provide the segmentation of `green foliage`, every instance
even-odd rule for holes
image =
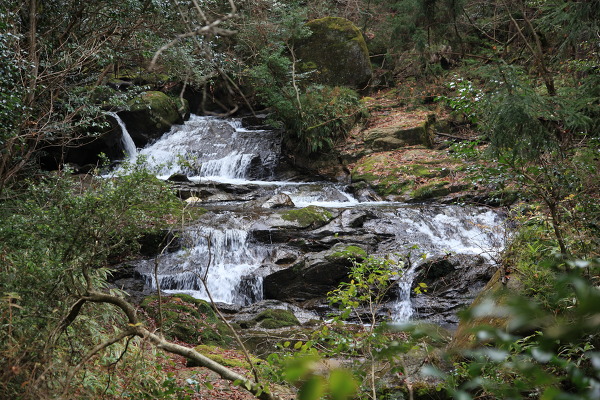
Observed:
[[[247,73],[259,99],[262,103],[273,110],[275,114],[273,123],[285,128],[289,142],[294,144],[300,149],[309,153],[313,153],[330,150],[338,139],[344,138],[355,123],[363,114],[365,109],[360,102],[358,94],[349,88],[308,84],[307,79],[311,73],[300,73],[299,60],[295,60],[294,42],[310,34],[303,21],[302,9],[292,7],[282,6],[277,10],[288,12],[286,16],[281,16],[280,25],[262,38],[265,48],[255,52],[259,59]]]
[[[14,15],[12,15],[0,5],[0,126],[2,126],[0,133],[0,151],[5,151],[5,147],[9,138],[15,135],[23,116],[26,112],[27,108],[23,102],[23,97],[26,89],[20,83],[21,76],[27,73],[27,64],[24,60],[24,56],[18,47],[19,36],[11,32],[8,28],[13,22]]]
[[[354,260],[349,275],[349,282],[342,282],[338,288],[328,294],[329,303],[338,305],[342,312],[339,317],[340,320],[345,320],[352,315],[362,321],[358,308],[365,305],[369,311],[368,320],[362,323],[375,324],[377,309],[381,307],[386,295],[394,285],[396,280],[400,277],[404,266],[403,262],[391,259],[386,259],[370,256],[360,263]]]
[[[548,399],[596,399],[600,389],[600,356],[596,349],[598,342],[598,316],[600,312],[600,290],[578,271],[572,274],[558,276],[552,283],[548,298],[549,306],[511,292],[503,306],[490,307],[490,303],[484,302],[467,314],[466,318],[501,315],[509,318],[508,330],[482,326],[475,327],[474,332],[478,340],[478,346],[462,354],[463,360],[454,364],[454,369],[448,374],[442,373],[451,396],[464,399],[481,398],[521,399],[530,397]],[[597,275],[600,260],[584,261],[572,261],[572,265],[576,270],[589,269]]]
[[[286,382],[300,387],[298,394],[298,400],[321,400],[324,396],[336,400],[348,400],[354,397],[358,389],[354,376],[347,370],[340,368],[329,370],[325,376],[319,369],[321,358],[313,341],[298,341],[294,343],[287,341],[280,345],[280,352],[271,354],[268,358],[267,372],[271,374],[273,379],[280,382]]]
[[[472,123],[477,123],[479,109],[483,95],[481,89],[476,88],[472,82],[459,76],[456,76],[446,85],[455,93],[450,96],[441,96],[437,97],[437,101],[442,101],[458,116]]]
[[[271,53],[265,55],[263,63],[252,70],[252,79],[261,101],[275,112],[275,119],[286,131],[289,142],[296,143],[298,148],[309,153],[329,151],[338,140],[344,138],[364,112],[364,108],[359,100],[359,96],[352,89],[341,87],[332,87],[320,85],[310,85],[306,87],[295,88],[292,83],[292,78],[301,81],[303,75],[295,75],[292,71],[292,62],[281,53]]]
[[[351,89],[343,87],[331,87],[314,85],[307,88],[305,92],[300,98],[301,109],[299,121],[295,119],[284,121],[288,132],[295,132],[301,146],[309,152],[320,152],[330,150],[337,141],[346,137],[349,131],[365,112],[364,106],[360,103],[358,94]]]
[[[75,178],[64,175],[50,175],[37,182],[31,182],[23,193],[14,193],[2,202],[0,214],[0,252],[2,259],[0,274],[0,289],[3,299],[0,312],[0,353],[2,361],[2,381],[7,382],[6,393],[29,393],[33,395],[51,390],[44,382],[55,382],[59,389],[68,365],[78,362],[90,346],[94,346],[113,333],[109,326],[123,324],[123,317],[113,313],[109,305],[89,305],[79,312],[79,318],[69,324],[63,335],[59,329],[74,302],[90,290],[106,290],[110,264],[134,254],[140,246],[137,241],[144,233],[165,228],[171,219],[181,213],[181,203],[166,185],[142,169],[132,165],[129,175],[113,179],[107,179],[90,176]],[[47,380],[32,386],[20,386],[24,382],[34,382],[44,373]]]

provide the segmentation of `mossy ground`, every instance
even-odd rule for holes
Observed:
[[[238,368],[251,369],[251,366],[242,351],[237,350],[225,349],[217,346],[207,345],[200,345],[193,348],[198,352],[204,355],[210,359],[218,363],[227,367]],[[252,363],[257,364],[264,361],[259,358],[251,355],[250,358]],[[188,367],[198,366],[193,361],[187,363]]]
[[[433,150],[412,147],[393,151],[376,153],[365,156],[355,163],[352,170],[352,182],[364,181],[370,184],[380,196],[386,196],[392,195],[423,198],[422,195],[428,190],[419,188],[430,185],[439,189],[440,178],[449,177],[458,164],[446,156],[442,160],[437,152]],[[440,196],[440,191],[432,193]],[[450,180],[444,180],[449,186]]]
[[[434,181],[419,187],[412,192],[411,197],[415,200],[425,200],[449,194],[451,190],[449,187],[450,183],[449,181]]]

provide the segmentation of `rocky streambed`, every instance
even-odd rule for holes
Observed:
[[[483,207],[385,201],[370,186],[310,179],[303,169],[294,168],[282,155],[277,132],[245,127],[238,121],[193,116],[189,123],[174,128],[155,143],[141,151],[150,165],[158,165],[159,175],[170,176],[180,196],[192,207],[203,207],[206,211],[202,217],[178,233],[177,245],[160,255],[130,264],[131,273],[114,283],[121,286],[127,282],[129,291],[154,292],[157,284],[168,293],[186,293],[198,298],[208,298],[203,279],[212,296],[232,318],[274,308],[289,309],[303,321],[326,318],[332,310],[326,300],[327,294],[346,278],[353,259],[360,261],[368,255],[403,258],[410,253],[413,270],[405,274],[404,282],[380,311],[381,317],[392,320],[419,319],[450,327],[457,325],[456,311],[468,305],[495,272],[494,257],[504,246],[503,216],[496,211]],[[429,290],[425,293],[415,294],[408,290],[413,283],[427,283]]]

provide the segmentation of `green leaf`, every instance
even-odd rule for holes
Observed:
[[[349,371],[341,369],[336,369],[331,372],[329,379],[329,392],[332,400],[345,400],[350,398],[356,393],[358,386],[352,375]]]
[[[317,375],[313,375],[302,385],[298,393],[298,400],[320,400],[325,393],[326,386],[325,381],[323,377]]]

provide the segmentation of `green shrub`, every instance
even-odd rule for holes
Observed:
[[[88,176],[82,178],[65,175],[51,175],[32,183],[21,192],[7,192],[8,198],[2,201],[0,208],[0,369],[0,379],[5,383],[3,395],[19,399],[24,390],[45,393],[44,397],[55,397],[44,391],[51,390],[42,382],[36,387],[21,386],[26,382],[36,381],[43,371],[48,382],[61,382],[71,366],[78,363],[87,351],[105,340],[114,333],[111,326],[122,326],[125,322],[123,317],[107,304],[90,304],[78,310],[76,304],[90,290],[107,290],[107,277],[111,263],[135,254],[139,246],[137,239],[147,232],[162,229],[168,225],[169,220],[181,212],[183,204],[165,184],[143,170],[133,167],[129,175],[111,179]],[[71,314],[79,316],[71,321],[67,316]]]
[[[330,150],[338,140],[344,138],[353,126],[364,114],[366,109],[360,101],[358,94],[352,89],[344,87],[335,87],[313,84],[306,87],[302,85],[302,75],[295,75],[292,62],[280,52],[264,55],[262,63],[251,70],[251,77],[259,97],[265,105],[271,108],[274,113],[273,122],[285,129],[287,141],[294,144],[297,148],[308,153],[316,153]]]

